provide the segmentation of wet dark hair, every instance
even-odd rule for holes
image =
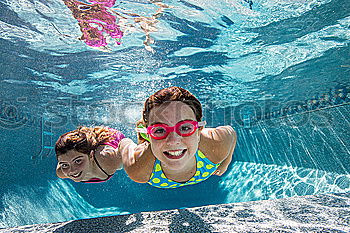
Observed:
[[[88,154],[93,150],[97,149],[98,146],[107,142],[113,139],[112,136],[114,133],[107,127],[100,126],[96,127],[85,127],[81,126],[74,130],[66,133],[60,136],[55,145],[56,157],[67,152],[68,151],[73,149],[81,153]]]
[[[198,99],[194,95],[188,91],[180,87],[173,86],[173,87],[166,88],[158,91],[152,95],[145,101],[144,106],[142,117],[143,118],[136,123],[137,127],[141,124],[148,127],[149,119],[149,115],[151,110],[155,107],[171,101],[180,101],[188,105],[193,111],[195,115],[197,121],[201,121],[202,117],[202,106]],[[139,144],[146,140],[138,134]]]

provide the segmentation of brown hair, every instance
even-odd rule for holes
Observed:
[[[98,146],[111,140],[114,133],[107,127],[100,126],[94,127],[89,127],[79,126],[77,129],[66,133],[60,136],[56,143],[55,148],[56,156],[63,154],[70,150],[74,149],[80,153],[89,154],[93,150],[97,149]]]
[[[201,121],[202,117],[202,106],[198,99],[192,94],[188,91],[180,87],[173,86],[173,87],[166,88],[158,91],[149,97],[145,102],[142,117],[143,118],[136,123],[137,127],[141,124],[147,127],[149,119],[149,116],[151,109],[164,103],[172,101],[180,101],[188,105],[193,111],[196,117],[196,121]],[[140,133],[138,133],[138,138],[139,144],[147,140],[141,137]]]

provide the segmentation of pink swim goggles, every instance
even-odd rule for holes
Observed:
[[[150,126],[146,128],[136,128],[135,130],[140,133],[146,133],[152,137],[154,139],[158,140],[165,139],[171,132],[175,132],[179,135],[185,137],[190,136],[195,133],[198,128],[206,125],[206,121],[199,122],[191,120],[185,120],[180,122],[179,122],[174,126],[169,126],[166,124],[155,124]]]

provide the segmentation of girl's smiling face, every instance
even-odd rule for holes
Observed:
[[[80,182],[80,181],[84,180],[86,174],[90,164],[89,155],[82,153],[79,152],[73,149],[68,151],[64,154],[62,154],[57,157],[58,161],[58,163],[63,173],[66,177],[71,179],[76,182]]]
[[[195,133],[189,136],[185,137],[179,135],[175,132],[170,132],[168,136],[165,139],[157,140],[150,137],[152,151],[155,157],[162,162],[162,166],[165,166],[171,169],[175,169],[180,170],[193,165],[192,162],[195,162],[194,155],[197,151],[200,137],[200,130],[197,130]],[[165,124],[169,126],[173,126],[182,121],[187,120],[191,120],[196,121],[196,116],[192,109],[186,104],[180,101],[172,101],[169,103],[165,103],[159,106],[152,108],[149,115],[149,126],[156,124]]]

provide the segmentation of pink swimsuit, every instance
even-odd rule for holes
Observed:
[[[123,34],[116,22],[117,20],[115,16],[110,13],[108,9],[114,5],[116,0],[88,0],[91,4],[86,4],[82,2],[74,0],[63,0],[66,6],[71,10],[74,17],[78,22],[83,35],[81,38],[88,46],[95,47],[101,47],[107,45],[106,37],[108,34],[111,38],[115,39],[117,44],[121,44],[120,39],[122,38]]]

